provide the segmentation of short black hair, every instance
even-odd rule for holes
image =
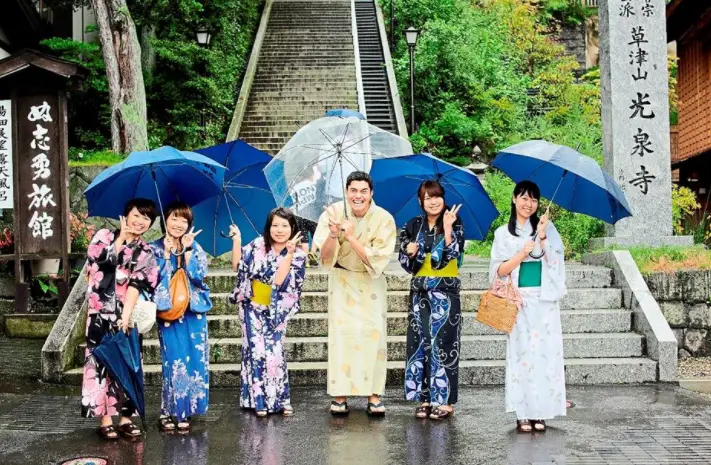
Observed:
[[[194,218],[193,216],[193,212],[191,208],[187,203],[180,201],[174,201],[165,207],[163,213],[166,223],[171,214],[174,214],[178,217],[186,219],[188,223],[188,231],[193,225]],[[161,221],[161,228],[164,234],[165,232],[165,223]]]
[[[367,172],[361,171],[354,171],[347,177],[346,184],[346,190],[352,182],[360,181],[364,181],[368,183],[370,190],[373,190],[373,181],[371,176]]]
[[[151,224],[152,224],[158,215],[158,211],[155,204],[152,200],[143,198],[132,198],[125,204],[123,216],[126,218],[135,207],[139,213],[150,218]]]
[[[290,209],[282,207],[278,207],[270,211],[264,227],[263,234],[265,249],[268,253],[272,246],[272,240],[270,230],[275,216],[286,220],[289,224],[291,228],[290,240],[294,237],[298,231],[297,222],[296,217]]]

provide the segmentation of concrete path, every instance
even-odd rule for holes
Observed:
[[[331,465],[350,464],[537,464],[575,465],[612,464],[711,464],[711,403],[705,398],[677,387],[666,385],[571,387],[568,395],[579,404],[567,417],[549,422],[549,430],[543,434],[515,434],[513,416],[503,411],[503,387],[463,388],[455,417],[442,423],[413,419],[413,405],[402,401],[398,390],[388,391],[386,402],[389,410],[386,418],[376,421],[365,416],[363,400],[352,402],[352,413],[348,418],[336,419],[327,414],[325,392],[303,388],[294,390],[293,401],[298,415],[287,420],[279,416],[260,419],[237,408],[236,390],[214,390],[211,394],[210,411],[189,436],[166,435],[157,431],[158,391],[148,392],[148,433],[141,442],[131,443],[124,440],[108,443],[97,438],[94,421],[79,418],[79,398],[75,388],[61,388],[38,385],[2,385],[0,380],[0,463],[4,465],[37,464],[57,464],[74,457],[85,455],[108,458],[115,465],[327,464]]]

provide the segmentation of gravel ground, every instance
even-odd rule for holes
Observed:
[[[679,360],[679,379],[685,379],[696,378],[711,377],[711,357],[698,357],[694,358],[683,359]]]

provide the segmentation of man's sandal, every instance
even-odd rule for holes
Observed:
[[[142,432],[140,428],[132,422],[127,422],[118,426],[119,431],[127,438],[136,438],[141,436]]]
[[[290,405],[285,405],[283,408],[281,413],[283,417],[291,417],[295,415],[295,413],[294,408]]]
[[[175,431],[176,426],[171,417],[163,415],[164,416],[160,416],[158,421],[159,429],[163,432],[170,433]]]
[[[376,405],[376,403],[368,402],[366,410],[367,415],[373,417],[381,417],[385,416],[385,410],[374,410],[377,409],[384,408],[384,406],[382,402],[378,402]]]
[[[424,419],[428,418],[432,410],[430,405],[425,405],[427,406],[420,406],[415,409],[415,417],[420,419]]]
[[[521,433],[528,433],[532,432],[532,429],[531,422],[527,420],[517,420],[517,431]]]
[[[348,406],[347,401],[339,402],[335,401],[331,401],[330,410],[331,414],[336,416],[343,415],[349,415],[349,410]]]
[[[190,432],[192,426],[190,422],[188,421],[181,421],[177,423],[177,429],[178,433],[182,434],[186,434]]]
[[[108,425],[106,426],[102,426],[98,429],[98,433],[103,439],[108,440],[115,440],[119,438],[119,436],[114,426],[112,425]]]
[[[268,411],[266,410],[255,410],[256,417],[263,418],[267,417],[268,413]]]

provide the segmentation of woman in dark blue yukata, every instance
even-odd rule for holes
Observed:
[[[161,414],[159,421],[160,430],[166,432],[188,433],[191,427],[191,416],[206,414],[209,398],[209,351],[206,313],[212,308],[208,287],[204,281],[207,271],[207,258],[203,248],[194,240],[200,231],[194,232],[192,211],[186,203],[176,202],[166,206],[164,216],[167,229],[165,236],[151,244],[159,269],[159,280],[155,295],[158,313],[158,331],[161,350],[163,382],[162,389]],[[187,309],[181,317],[173,321],[161,320],[161,312],[173,309],[170,280],[179,268],[183,268],[187,277],[190,301]]]
[[[418,196],[423,213],[407,222],[400,234],[399,260],[402,267],[412,275],[408,317],[407,350],[405,378],[405,399],[420,402],[414,413],[417,418],[443,419],[453,415],[453,405],[458,401],[458,385],[461,321],[461,314],[459,269],[464,250],[464,228],[456,215],[461,205],[448,209],[445,203],[445,190],[438,181],[428,180],[420,184]]]

